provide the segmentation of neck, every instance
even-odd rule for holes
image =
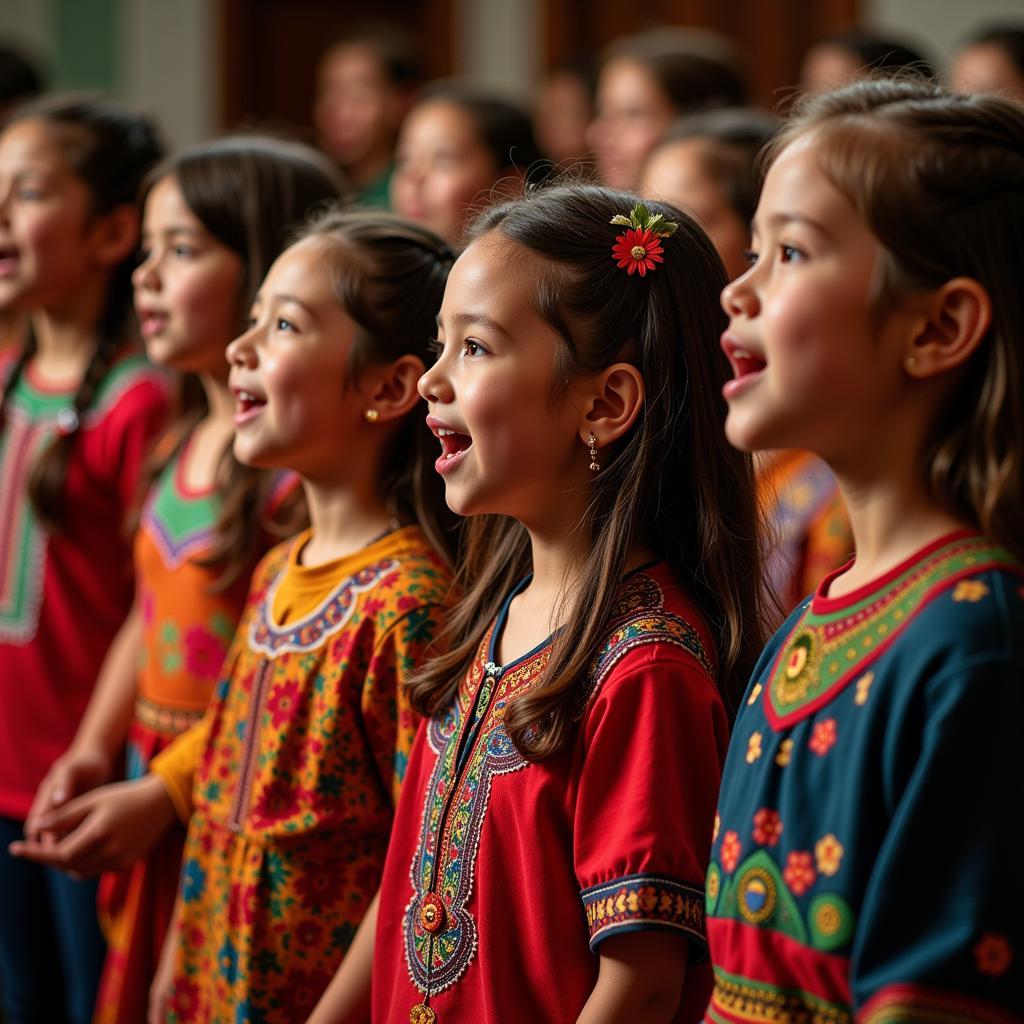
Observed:
[[[352,185],[357,189],[362,189],[375,181],[385,173],[391,163],[390,148],[369,154],[353,164],[347,165],[344,169]]]
[[[37,311],[30,317],[35,341],[35,361],[44,374],[60,377],[78,377],[83,373],[95,351],[98,341],[96,326],[99,318],[99,309],[95,308],[95,314],[79,309],[76,315],[67,316],[44,311]]]
[[[920,471],[921,453],[925,446],[921,445],[892,446],[889,451],[874,452],[859,465],[835,469],[848,512],[856,550],[855,564],[831,585],[830,595],[840,596],[876,579],[940,536],[968,525],[938,505],[928,492]]]
[[[235,401],[234,396],[229,389],[226,375],[222,380],[218,375],[208,374],[200,374],[200,380],[207,401],[208,411],[204,421],[208,423],[215,423],[226,427],[233,432],[233,417],[235,409]]]
[[[311,537],[303,552],[303,564],[316,565],[349,555],[359,550],[392,526],[392,516],[374,489],[347,484],[325,483],[304,479],[304,487],[312,530]]]

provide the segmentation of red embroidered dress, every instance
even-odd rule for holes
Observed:
[[[7,401],[6,421],[0,430],[0,816],[24,820],[44,774],[73,738],[110,644],[128,612],[134,595],[130,543],[123,526],[135,494],[140,466],[154,437],[164,428],[168,410],[168,390],[164,377],[139,355],[130,354],[117,361],[103,381],[77,435],[65,483],[65,516],[61,530],[51,533],[42,529],[27,496],[27,478],[38,454],[55,434],[58,414],[72,405],[75,389],[53,390],[37,379],[31,363],[19,377]],[[6,379],[15,352],[0,356],[0,382]]]
[[[192,789],[193,808],[182,871],[180,936],[169,1022],[304,1022],[335,972],[378,885],[396,800],[416,725],[400,687],[437,631],[449,587],[449,574],[417,527],[406,527],[342,560],[309,569],[297,562],[309,533],[271,551],[254,573],[249,600],[204,723],[207,735]]]
[[[509,602],[489,629],[451,707],[419,728],[385,866],[374,957],[373,1021],[383,1024],[409,1020],[412,1008],[426,1001],[442,1022],[575,1021],[597,981],[599,944],[608,936],[634,929],[667,929],[690,937],[694,944],[678,1021],[699,1020],[710,990],[710,967],[699,963],[704,942],[703,882],[722,761],[727,743],[727,719],[714,681],[707,633],[699,615],[661,565],[631,575],[624,584],[613,623],[580,697],[578,732],[568,748],[552,759],[529,764],[512,745],[501,723],[508,703],[537,685],[550,651],[548,642],[504,667],[493,662]]]
[[[136,779],[146,773],[151,759],[202,717],[240,617],[249,585],[246,572],[227,590],[214,590],[220,569],[199,564],[211,552],[220,505],[215,487],[201,490],[190,489],[183,476],[190,441],[186,442],[155,482],[146,499],[135,541],[135,568],[143,630],[136,710],[129,734],[127,777]],[[109,947],[93,1024],[131,1024],[145,1019],[149,991],[176,898],[185,830],[177,826],[144,858],[125,871],[104,876],[100,890],[100,913]],[[271,503],[298,485],[296,477],[282,477]]]

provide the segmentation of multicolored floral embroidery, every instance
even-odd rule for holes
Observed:
[[[581,896],[588,923],[591,949],[596,949],[602,939],[620,929],[629,928],[641,923],[680,931],[704,942],[704,893],[698,889],[661,876],[635,875],[621,878],[582,891]]]
[[[787,767],[790,763],[792,755],[793,742],[793,738],[786,738],[781,741],[774,760],[779,767]]]
[[[823,893],[814,897],[809,905],[808,920],[812,944],[816,947],[829,952],[842,948],[851,939],[854,929],[855,917],[847,902],[836,893]]]
[[[989,594],[989,587],[983,582],[979,580],[966,579],[959,582],[954,589],[952,596],[953,601],[976,603]]]
[[[771,847],[777,845],[783,830],[783,826],[778,811],[763,808],[754,814],[753,823],[753,837],[756,842],[762,845]]]
[[[874,672],[868,672],[857,680],[854,701],[859,706],[863,706],[867,701],[872,683],[874,682]]]
[[[965,581],[961,578],[993,565],[1000,565],[1009,557],[1004,550],[976,536],[952,540],[932,557],[915,565],[881,594],[866,599],[841,616],[815,612],[812,601],[791,633],[791,639],[782,646],[768,677],[768,698],[765,703],[766,714],[774,729],[789,726],[823,705],[840,689],[863,674],[865,664],[889,646],[910,620],[910,614],[943,592]],[[966,594],[978,594],[977,588],[968,588]]]
[[[742,851],[742,846],[737,831],[731,830],[726,832],[723,838],[721,852],[721,856],[722,864],[726,871],[732,872],[735,868]]]
[[[833,717],[814,724],[811,738],[808,744],[810,750],[819,756],[824,757],[835,744],[837,739],[837,722]]]
[[[807,851],[791,851],[788,855],[783,873],[783,877],[788,887],[796,896],[803,896],[814,883],[817,876],[813,866],[812,855]]]
[[[833,877],[839,870],[844,852],[843,846],[834,835],[828,834],[820,839],[815,845],[815,860],[819,873],[828,877]]]
[[[748,764],[752,764],[759,759],[762,753],[762,741],[763,737],[761,731],[754,731],[748,739],[748,744],[746,754],[746,760]]]

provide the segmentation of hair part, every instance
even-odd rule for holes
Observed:
[[[614,213],[628,211],[639,197],[597,186],[565,185],[538,190],[483,214],[472,236],[496,233],[523,254],[522,266],[535,277],[534,307],[560,336],[551,394],[556,401],[572,379],[596,373],[624,357],[636,365],[647,385],[643,408],[630,431],[602,455],[602,472],[594,477],[588,511],[579,526],[589,536],[589,552],[560,612],[564,626],[555,637],[542,684],[510,705],[504,721],[511,739],[527,759],[539,760],[562,750],[572,734],[580,686],[604,640],[630,554],[642,542],[667,564],[703,613],[714,639],[718,683],[727,707],[735,711],[763,638],[757,519],[751,458],[728,445],[723,428],[726,409],[720,392],[729,370],[717,339],[726,322],[717,297],[725,282],[725,271],[709,239],[690,217],[663,203],[646,204],[680,226],[665,243],[664,263],[645,278],[627,276],[610,258],[616,230],[609,222]],[[434,714],[452,700],[486,629],[513,585],[530,571],[531,546],[524,526],[506,517],[482,514],[468,520],[465,552],[456,577],[456,591],[464,595],[448,618],[441,642],[446,650],[409,681],[412,703],[421,714]]]
[[[91,216],[100,218],[125,205],[135,206],[143,177],[162,156],[162,146],[151,120],[108,101],[70,96],[54,96],[31,102],[19,109],[6,126],[30,120],[42,123],[58,144],[71,171],[87,186],[91,197]],[[131,275],[135,262],[134,252],[113,269],[108,282],[104,307],[97,329],[97,344],[72,401],[73,418],[39,455],[29,474],[28,495],[38,516],[52,531],[60,528],[65,511],[64,486],[70,457],[83,421],[104,379],[127,341],[132,307]],[[0,401],[0,429],[4,421],[6,401],[36,350],[36,340],[30,335],[13,366]]]
[[[327,249],[334,293],[338,302],[357,326],[349,373],[354,382],[368,365],[389,363],[407,355],[416,355],[426,365],[432,359],[431,346],[447,277],[455,258],[453,250],[432,231],[395,216],[378,212],[332,210],[316,218],[301,231],[299,240],[318,239]],[[452,565],[457,545],[457,520],[444,499],[444,485],[433,467],[436,456],[436,440],[428,428],[419,403],[396,429],[381,470],[379,493],[397,520],[418,523],[437,553]]]
[[[1019,269],[1024,263],[1024,109],[1015,103],[990,95],[962,96],[925,81],[865,80],[806,102],[768,151],[768,163],[795,140],[813,134],[822,173],[850,202],[884,250],[877,312],[881,317],[906,294],[937,289],[956,276],[978,281],[992,298],[992,322],[981,344],[961,370],[955,392],[936,410],[927,446],[919,461],[932,500],[1024,559],[1019,523],[1024,522],[1024,455],[1019,442],[1024,433],[1024,301],[1020,291]]]

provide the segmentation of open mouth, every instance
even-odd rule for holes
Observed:
[[[15,271],[20,261],[19,253],[15,247],[7,245],[0,245],[0,277],[7,276]]]
[[[235,390],[236,410],[233,420],[236,426],[242,425],[260,414],[266,405],[266,399],[246,390]]]
[[[729,356],[736,378],[741,378],[761,372],[767,365],[765,360],[742,348],[738,347],[732,349]]]
[[[169,319],[168,314],[150,310],[148,311],[138,311],[138,317],[140,330],[143,337],[148,338],[160,334],[166,326]]]
[[[446,428],[437,428],[437,435],[442,447],[441,459],[446,460],[452,459],[466,451],[472,444],[471,436]]]

